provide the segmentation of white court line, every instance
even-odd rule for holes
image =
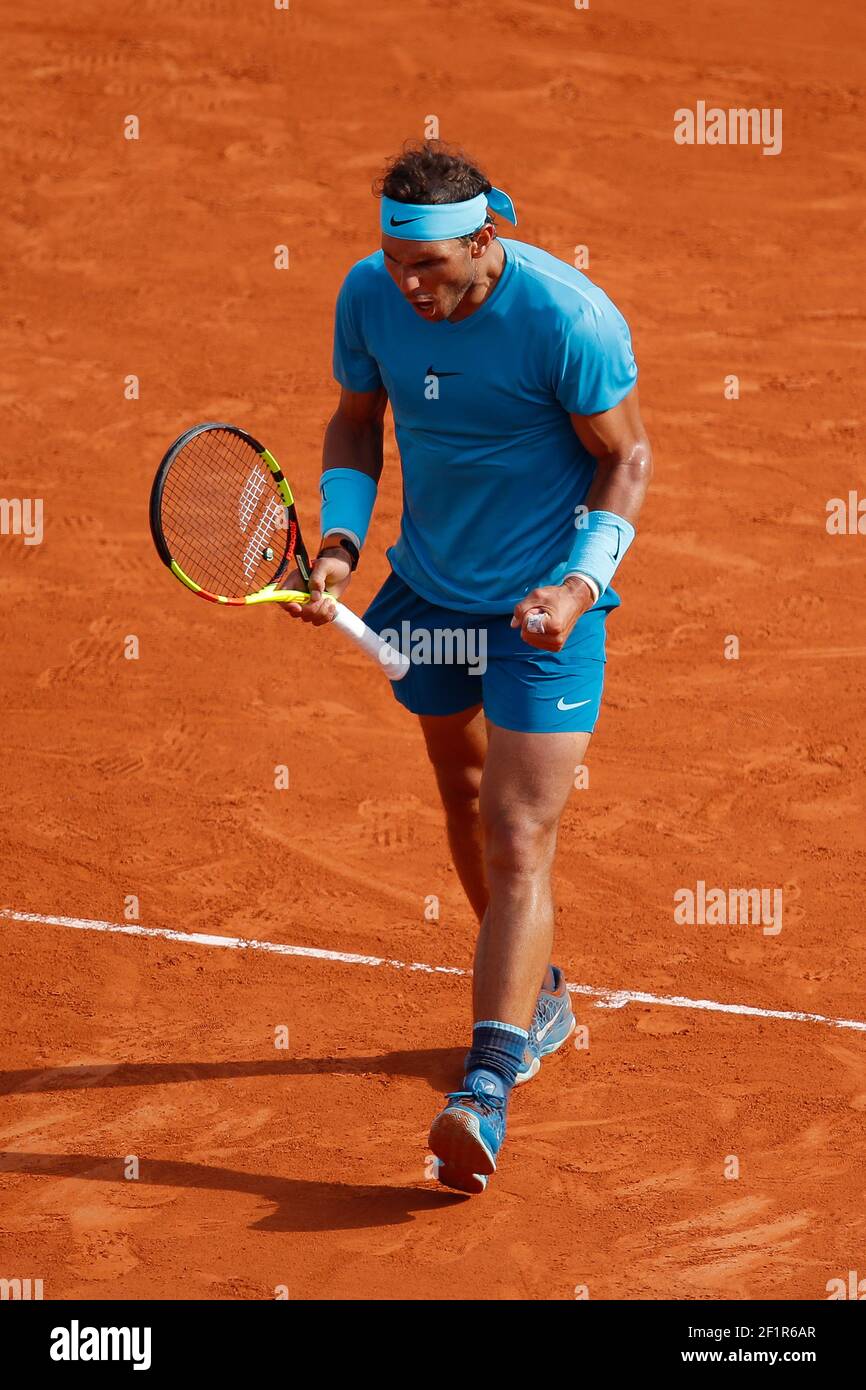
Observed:
[[[395,959],[274,943],[239,937],[181,932],[169,929],[146,928],[135,924],[119,924],[106,921],[29,913],[0,909],[0,917],[13,921],[63,926],[84,930],[165,939],[189,945],[200,945],[326,960],[355,965],[380,966],[434,974],[438,973],[468,977],[472,972],[462,968],[403,962]],[[694,999],[683,996],[657,996],[647,992],[569,984],[567,989],[572,993],[596,998],[597,1008],[618,1009],[629,1003],[641,1003],[787,1021],[805,1022],[866,1032],[866,1022],[828,1017],[805,1012],[768,1009],[749,1005],[727,1004],[705,999]]]

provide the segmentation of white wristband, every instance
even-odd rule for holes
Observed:
[[[570,574],[581,579],[587,586],[590,590],[594,604],[597,602],[600,596],[600,590],[595,580],[589,576],[579,571],[571,571]],[[570,577],[567,574],[564,578]]]
[[[357,549],[360,551],[362,547],[362,543],[357,534],[345,527],[332,527],[322,533],[322,540],[326,540],[329,536],[338,534],[346,536],[355,544]]]

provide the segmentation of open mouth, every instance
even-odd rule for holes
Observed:
[[[429,298],[418,298],[410,300],[412,307],[416,309],[419,313],[429,316],[435,309],[435,301]]]

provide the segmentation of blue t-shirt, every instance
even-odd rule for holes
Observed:
[[[568,413],[590,415],[611,409],[631,391],[638,375],[626,322],[608,297],[582,273],[537,247],[501,237],[506,260],[500,277],[487,299],[463,321],[428,323],[409,305],[389,275],[381,250],[355,264],[345,279],[335,309],[334,374],[341,386],[362,393],[385,387],[392,409],[403,474],[403,511],[400,537],[387,554],[395,573],[427,601],[465,612],[506,613],[535,586],[561,582],[575,536],[575,509],[584,502],[597,466],[574,432]],[[600,605],[614,607],[620,600],[609,590]]]

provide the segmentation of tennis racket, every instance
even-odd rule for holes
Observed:
[[[246,431],[225,423],[203,423],[188,430],[173,443],[161,461],[151,491],[149,523],[159,557],[181,583],[203,599],[223,605],[242,606],[273,602],[309,602],[309,592],[279,587],[294,566],[308,587],[311,565],[303,540],[291,487],[272,454]],[[379,664],[392,681],[403,678],[410,662],[335,598],[336,612],[333,624]]]

